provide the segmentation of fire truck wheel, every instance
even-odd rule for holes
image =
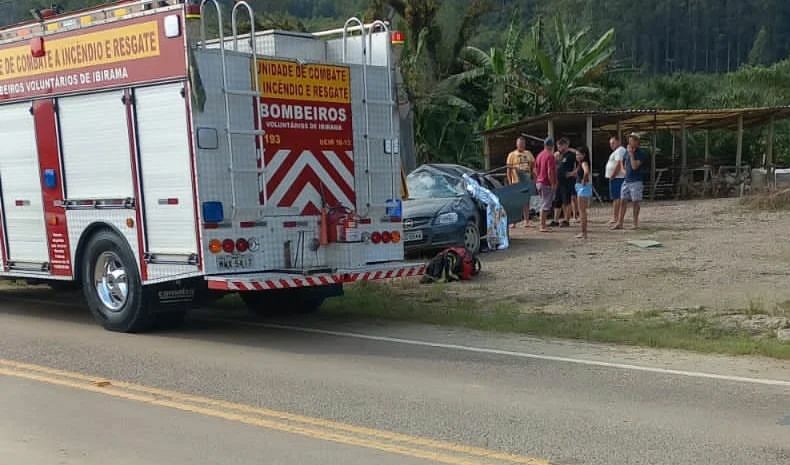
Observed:
[[[96,233],[87,243],[82,259],[82,286],[85,297],[95,319],[107,330],[122,332],[141,332],[149,329],[154,322],[153,316],[148,307],[134,256],[126,243],[112,231],[103,230]]]

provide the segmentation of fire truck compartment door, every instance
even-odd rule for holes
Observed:
[[[46,240],[46,233],[36,140],[34,119],[30,112],[30,103],[0,105],[0,182],[8,248],[8,261],[42,264],[49,261],[49,253]]]
[[[137,130],[145,216],[145,228],[147,235],[147,253],[162,254],[187,255],[197,253],[197,237],[189,139],[186,104],[182,94],[183,84],[178,83],[136,89],[134,99],[137,119]]]
[[[122,99],[123,94],[120,90],[102,93],[60,98],[58,102],[66,195],[67,200],[100,200],[133,198],[134,194],[129,147],[129,134],[125,104]]]

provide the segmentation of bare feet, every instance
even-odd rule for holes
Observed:
[[[638,230],[639,228],[639,226],[637,225],[632,225],[627,229],[632,230]]]
[[[581,233],[577,235],[576,236],[577,239],[582,239],[586,240],[587,239],[587,235],[583,233]]]
[[[609,220],[607,224],[609,225],[613,225],[617,224],[617,221],[615,220]]]
[[[623,229],[623,225],[621,224],[615,224],[610,227],[610,230],[621,230]]]

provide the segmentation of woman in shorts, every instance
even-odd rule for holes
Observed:
[[[588,235],[588,210],[593,194],[591,179],[591,174],[589,150],[587,147],[580,147],[576,153],[577,161],[579,164],[577,171],[577,175],[575,189],[578,200],[581,226],[581,233],[575,237],[581,239],[587,239]]]

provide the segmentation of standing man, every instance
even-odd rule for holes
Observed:
[[[628,202],[633,203],[633,229],[639,229],[639,217],[644,190],[644,186],[642,168],[647,159],[647,155],[640,147],[640,138],[635,132],[629,136],[629,140],[626,157],[623,163],[625,168],[625,176],[621,194],[622,202],[619,221],[612,229],[622,229]]]
[[[609,180],[609,192],[613,205],[613,216],[609,223],[610,225],[619,224],[620,212],[622,204],[621,196],[625,173],[623,162],[627,154],[627,149],[621,145],[619,135],[613,135],[609,141],[612,152],[606,166],[605,171],[606,178]]]
[[[554,156],[554,140],[550,137],[544,141],[544,149],[538,156],[535,162],[536,182],[536,187],[541,198],[540,225],[540,232],[550,232],[546,225],[548,215],[551,211],[554,198],[554,192],[558,184],[557,178],[556,163]]]
[[[507,157],[506,163],[507,167],[507,181],[509,185],[517,184],[525,180],[527,176],[534,180],[534,169],[535,159],[532,153],[526,149],[527,138],[522,135],[517,138],[516,143],[516,149],[511,152]],[[528,201],[523,207],[523,215],[526,228],[530,226],[529,215],[530,206]]]
[[[560,166],[558,174],[559,182],[558,181],[559,197],[561,202],[564,217],[562,222],[560,223],[560,227],[569,227],[572,216],[572,198],[575,187],[576,176],[577,172],[575,152],[570,150],[570,141],[566,138],[561,138],[557,144],[557,148],[560,154]]]

